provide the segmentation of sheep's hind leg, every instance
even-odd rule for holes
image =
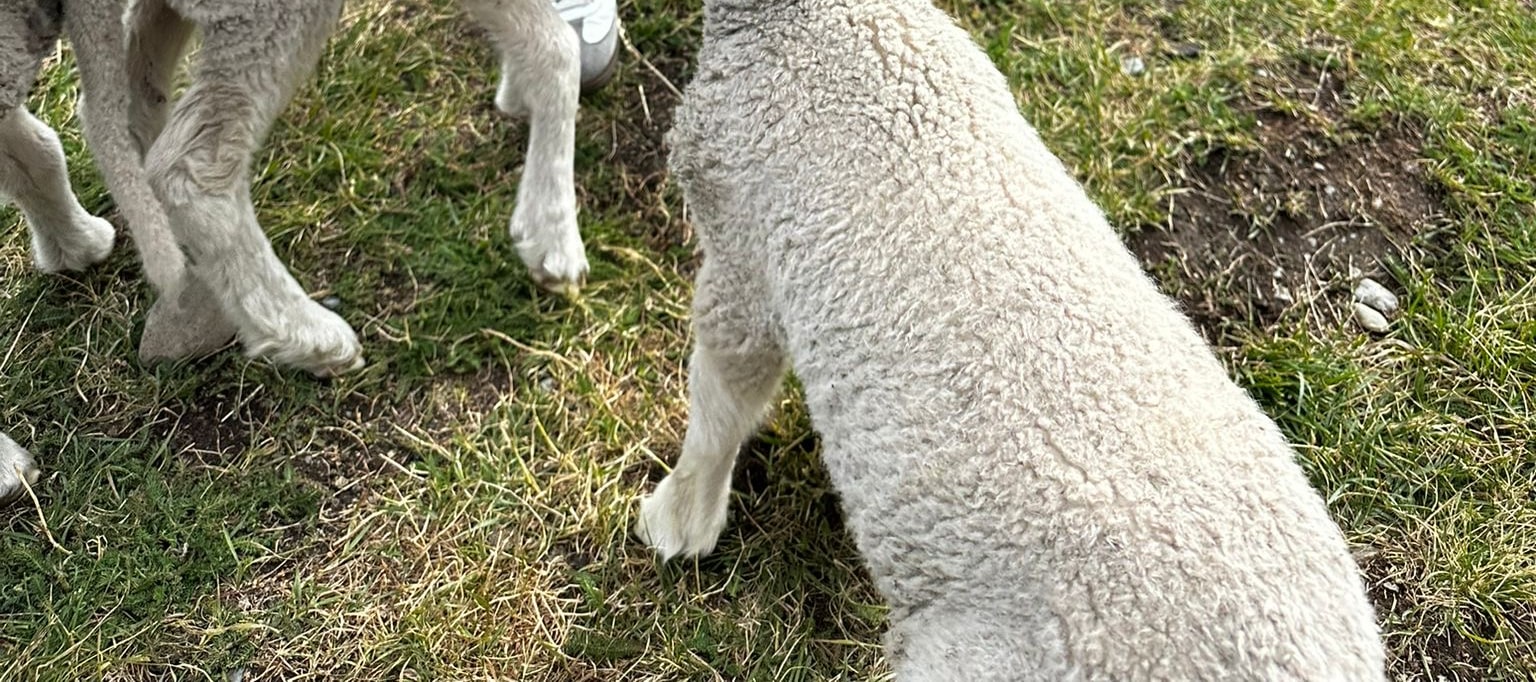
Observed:
[[[127,48],[123,63],[127,76],[128,113],[127,128],[138,156],[132,161],[140,163],[166,126],[172,106],[173,80],[194,27],[162,0],[136,0],[124,22]],[[226,345],[237,332],[209,288],[191,269],[186,268],[179,248],[167,249],[161,239],[149,239],[139,245],[148,268],[182,272],[167,283],[146,316],[139,357],[147,362],[204,356]]]
[[[165,126],[171,109],[172,81],[194,27],[166,4],[165,0],[139,0],[132,4],[130,14],[126,19],[127,43],[125,63],[130,96],[129,128],[141,158],[148,151]]]
[[[32,238],[34,263],[42,272],[55,272],[83,269],[102,260],[111,252],[115,231],[109,223],[88,213],[79,203],[70,187],[63,150],[54,131],[21,107],[6,112],[0,112],[0,194],[12,198],[26,218]]]
[[[495,101],[498,108],[507,115],[529,118],[528,147],[515,208],[508,230],[532,278],[543,288],[555,291],[575,291],[584,281],[589,268],[578,227],[574,182],[574,139],[580,89],[580,47],[577,36],[547,0],[464,0],[465,9],[488,31],[502,56],[501,79]]]
[[[303,3],[281,14],[246,15],[240,6],[224,17],[224,5],[192,3],[189,7],[203,14],[184,15],[201,26],[203,40],[194,62],[192,84],[175,105],[170,120],[147,154],[145,169],[168,214],[170,225],[195,275],[208,286],[237,331],[247,353],[323,376],[354,370],[363,364],[357,335],[344,320],[309,298],[277,257],[258,224],[250,196],[250,158],[299,83],[311,72],[339,12],[339,0]]]

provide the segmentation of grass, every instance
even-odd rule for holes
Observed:
[[[0,423],[41,458],[40,506],[16,505],[0,517],[0,678],[31,679],[279,679],[880,679],[888,674],[877,649],[885,615],[842,528],[805,413],[793,394],[742,458],[730,524],[715,556],[661,567],[627,535],[634,503],[675,456],[685,423],[684,372],[692,246],[680,195],[665,174],[661,137],[698,40],[698,2],[637,0],[622,7],[630,43],[616,82],[585,101],[578,136],[579,185],[593,278],[579,301],[541,295],[528,281],[504,233],[522,158],[522,128],[492,115],[493,57],[446,1],[354,2],[312,85],[298,95],[258,162],[257,210],[279,253],[310,290],[336,296],[365,343],[370,365],[359,374],[323,383],[224,353],[199,363],[144,368],[133,357],[148,297],[128,247],[87,274],[46,278],[29,269],[25,231],[8,209],[0,249]],[[1406,140],[1434,218],[1422,224],[1361,227],[1390,235],[1395,248],[1366,263],[1405,298],[1388,336],[1365,337],[1345,321],[1347,274],[1335,271],[1302,283],[1308,294],[1281,313],[1206,325],[1234,374],[1282,425],[1361,557],[1399,675],[1407,679],[1488,680],[1536,678],[1536,298],[1535,169],[1536,17],[1526,2],[1145,0],[947,2],[1016,87],[1021,108],[1135,244],[1179,229],[1191,186],[1224,181],[1223,162],[1280,160],[1274,127],[1338,154]],[[79,140],[68,55],[41,78],[31,106],[63,134],[82,201],[100,215],[112,210]],[[1195,312],[1245,303],[1215,272],[1148,264]],[[1236,211],[1214,215],[1256,241],[1274,229],[1268,215]],[[1334,106],[1320,105],[1318,82],[1336,82]],[[1142,57],[1146,72],[1127,76],[1121,58]],[[1277,161],[1281,178],[1303,172]]]

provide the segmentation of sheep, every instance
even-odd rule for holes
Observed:
[[[635,533],[664,559],[708,554],[725,526],[730,475],[739,446],[759,425],[790,363],[798,377],[852,536],[890,610],[885,649],[899,680],[1384,680],[1384,655],[1373,612],[1346,542],[1277,427],[1233,380],[1175,303],[1158,291],[1085,192],[1022,117],[1001,73],[946,15],[924,0],[707,0],[698,69],[673,120],[670,162],[694,217],[703,262],[695,282],[688,427],[676,467],[641,504]]]
[[[340,317],[310,298],[276,257],[255,219],[249,196],[249,160],[280,111],[315,64],[341,10],[342,0],[135,0],[128,41],[129,82],[139,85],[133,112],[146,175],[165,210],[177,242],[187,251],[194,273],[206,283],[236,328],[247,353],[324,376],[354,370],[363,364],[355,331]],[[529,116],[528,160],[509,228],[523,261],[540,284],[553,289],[576,288],[585,276],[587,263],[577,227],[574,182],[574,134],[580,71],[578,39],[547,0],[463,0],[464,9],[487,31],[502,54],[502,76],[495,103],[507,114]],[[194,28],[202,38],[191,67],[191,84],[171,108],[166,102],[170,76],[186,38]]]
[[[114,243],[112,226],[82,209],[69,187],[61,148],[53,131],[25,111],[24,103],[42,59],[62,31],[74,45],[82,77],[84,131],[108,186],[130,228],[157,300],[147,315],[139,354],[145,362],[211,353],[237,335],[248,354],[327,377],[363,365],[358,336],[342,318],[311,299],[279,261],[258,224],[249,191],[251,158],[296,88],[312,70],[341,10],[341,0],[15,0],[0,7],[0,191],[20,206],[32,233],[34,262],[43,271],[78,270],[104,259]],[[494,100],[500,111],[530,119],[527,163],[509,228],[521,258],[538,284],[554,290],[575,289],[589,268],[577,226],[574,181],[574,135],[581,66],[578,39],[548,0],[462,0],[463,9],[488,32],[501,54],[501,80]],[[14,493],[36,471],[27,452],[7,439],[0,446],[0,499]],[[202,37],[184,94],[173,102],[171,83],[193,31]]]
[[[125,212],[151,281],[162,296],[189,287],[208,302],[196,302],[209,324],[173,326],[237,332],[248,353],[324,376],[360,367],[361,349],[349,324],[308,297],[276,257],[255,219],[249,196],[250,158],[296,88],[310,72],[339,14],[342,0],[26,0],[5,10],[6,33],[0,34],[0,90],[7,113],[18,109],[60,18],[80,57],[87,138],[102,164],[109,187]],[[580,73],[578,40],[548,0],[462,0],[463,9],[485,28],[502,53],[502,78],[494,101],[503,113],[530,118],[529,158],[510,229],[522,258],[539,284],[558,291],[579,286],[588,268],[576,222],[574,179],[574,129]],[[170,83],[192,32],[202,35],[186,92],[173,103]],[[188,355],[187,349],[178,345],[163,352],[156,346],[140,352],[156,357]],[[214,342],[200,338],[196,349],[222,345],[228,334]],[[63,207],[63,200],[50,196],[32,199]]]

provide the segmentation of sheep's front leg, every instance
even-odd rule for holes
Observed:
[[[760,306],[761,286],[738,278],[751,269],[717,265],[707,257],[697,280],[694,308],[695,343],[689,368],[689,422],[678,464],[641,505],[636,534],[666,560],[676,555],[695,556],[710,553],[725,525],[731,474],[740,445],[755,431],[775,395],[786,368],[786,357],[775,340]]]
[[[34,264],[43,272],[54,272],[83,269],[104,259],[113,247],[114,230],[109,223],[88,213],[80,204],[71,190],[63,151],[55,132],[21,107],[0,112],[0,194],[15,201],[25,217],[32,236]]]
[[[29,485],[36,482],[39,477],[39,473],[30,454],[14,442],[5,433],[0,433],[0,502],[7,502],[21,495],[24,489],[23,482]]]
[[[487,30],[502,55],[501,78],[495,100],[498,109],[511,116],[529,118],[529,133],[526,160],[509,229],[516,248],[534,280],[544,288],[556,291],[574,291],[584,282],[589,267],[578,228],[574,181],[575,127],[580,89],[580,46],[577,37],[548,0],[464,0],[465,9]]]
[[[138,106],[130,102],[130,92],[170,79],[169,73],[155,77],[139,68],[145,60],[125,56],[123,8],[119,2],[72,2],[66,28],[77,61],[82,93],[79,109],[82,130],[118,210],[131,233],[133,243],[141,258],[143,271],[157,296],[146,317],[139,350],[144,363],[206,355],[224,346],[236,332],[206,284],[188,271],[184,254],[167,224],[167,217],[146,179],[143,166],[144,147],[157,132],[159,123],[145,127],[134,122]],[[179,38],[144,34],[134,40],[155,42],[161,50],[180,49]],[[165,9],[161,0],[135,0],[136,11],[148,11],[153,5]],[[136,144],[130,127],[146,137]],[[173,64],[174,57],[166,56],[166,64]]]
[[[779,385],[784,368],[781,354],[767,352],[740,354],[695,344],[689,371],[690,406],[689,423],[678,464],[641,505],[636,534],[666,560],[678,555],[697,556],[711,552],[726,523],[731,473],[741,443],[755,431]]]

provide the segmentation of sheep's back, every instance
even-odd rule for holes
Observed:
[[[897,615],[961,596],[979,608],[1049,614],[1085,670],[1128,671],[1152,651],[1177,651],[1191,663],[1308,676],[1302,662],[1363,655],[1367,668],[1381,661],[1370,611],[1344,541],[1275,426],[1231,379],[1184,316],[1147,278],[1087,195],[1020,116],[1000,74],[963,32],[925,3],[798,2],[722,17],[712,7],[700,68],[674,132],[674,159],[697,216],[706,255],[754,272],[764,285],[824,445],[824,457],[861,550]]]

